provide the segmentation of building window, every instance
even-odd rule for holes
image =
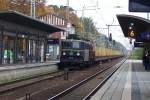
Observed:
[[[63,27],[65,25],[64,21],[63,19],[62,23]]]
[[[52,15],[50,15],[50,24],[52,24]]]
[[[60,18],[59,17],[57,22],[58,24],[56,25],[60,25]]]
[[[54,25],[58,25],[58,18],[56,16],[56,24]]]
[[[48,15],[48,24],[50,24],[50,15]]]
[[[56,24],[55,19],[56,21],[56,17],[54,16],[53,16],[53,24],[55,25]]]

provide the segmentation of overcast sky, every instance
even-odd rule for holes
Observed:
[[[127,14],[134,15],[146,18],[147,16],[147,14],[145,13],[129,13],[128,10],[128,2],[129,0],[96,0],[69,0],[69,6],[70,6],[77,11],[78,16],[81,17],[82,13],[82,12],[77,10],[83,10],[83,7],[85,7],[85,9],[94,9],[96,8],[96,10],[88,10],[84,10],[84,16],[87,17],[91,17],[93,20],[97,28],[99,28],[99,32],[106,35],[107,37],[108,31],[108,30],[101,28],[107,28],[106,24],[109,25],[113,24],[114,25],[119,25],[118,21],[116,17],[116,14]],[[131,47],[129,43],[129,39],[125,38],[120,27],[118,26],[114,26],[110,27],[110,33],[112,33],[112,35],[113,39],[120,42],[129,49]],[[61,5],[65,5],[67,4],[67,0],[47,0],[47,4],[52,5],[56,5],[60,6]],[[119,8],[116,7],[119,6]],[[95,7],[93,7],[94,5]],[[100,9],[97,9],[98,8]]]

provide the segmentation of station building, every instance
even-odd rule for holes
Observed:
[[[56,26],[49,24],[46,23],[22,14],[17,12],[9,11],[7,12],[0,12],[0,65],[6,64],[31,63],[41,62],[48,61],[48,60],[46,57],[47,47],[48,43],[47,42],[49,35],[50,34],[55,32],[64,31],[64,29],[57,26]]]

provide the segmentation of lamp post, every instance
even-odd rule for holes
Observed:
[[[119,26],[121,25],[106,25],[108,28],[107,27],[108,31],[108,37],[109,39],[109,35],[110,27],[113,26]]]
[[[110,40],[107,42],[110,42],[110,47],[111,51],[112,49],[112,44],[111,43],[113,43],[109,41],[111,41],[112,41],[112,34],[109,33],[110,27],[113,26],[121,26],[119,25],[107,25],[108,29],[107,27],[108,31],[108,39]],[[111,36],[110,37],[110,35],[111,35]]]
[[[83,12],[81,14],[81,23],[83,26],[84,22],[84,15],[86,10],[97,10],[97,8],[89,8],[92,7],[97,7],[95,6],[86,6],[84,5],[81,10],[75,10],[74,10],[77,15],[77,12],[79,11]],[[84,36],[84,32],[82,30],[81,33],[83,33],[83,38]],[[90,30],[90,26],[88,29]]]
[[[66,10],[66,14],[67,22],[69,22],[69,0],[67,0],[66,5],[67,9]]]
[[[107,24],[106,26],[109,28],[107,28],[108,30],[108,38],[109,36],[110,31],[109,33],[110,30],[110,27],[113,26],[121,26],[119,25],[114,25],[110,24],[112,25]],[[120,9],[124,7],[118,5],[113,7],[114,8]],[[114,19],[113,20],[114,22]]]

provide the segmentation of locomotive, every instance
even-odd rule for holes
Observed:
[[[122,55],[121,52],[117,51],[118,50],[113,50],[106,48],[95,47],[93,43],[89,41],[82,40],[68,39],[67,40],[63,40],[61,41],[60,50],[61,54],[60,52],[60,59],[59,68],[65,67],[69,67],[71,65],[78,65],[79,68],[79,65],[88,65],[92,64],[101,60],[105,60],[117,57],[120,57]]]

